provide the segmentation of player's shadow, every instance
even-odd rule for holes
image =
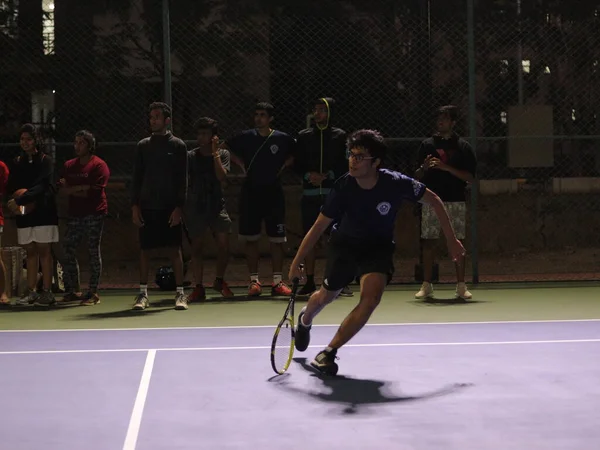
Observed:
[[[318,392],[304,391],[287,385],[285,378],[281,378],[281,384],[287,388],[304,394],[312,398],[328,403],[343,405],[343,414],[354,414],[359,412],[363,407],[396,403],[425,400],[455,393],[470,385],[466,384],[454,384],[429,392],[417,395],[395,395],[390,392],[386,392],[388,387],[386,382],[381,380],[364,379],[341,376],[327,376],[317,373],[307,362],[306,358],[294,358],[294,361],[304,369],[310,372],[312,376],[319,379],[328,392]],[[271,380],[275,381],[276,376]]]

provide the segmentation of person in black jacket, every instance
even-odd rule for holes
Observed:
[[[301,130],[298,136],[297,153],[294,166],[296,171],[302,178],[302,190],[301,209],[303,233],[307,233],[315,222],[320,213],[326,198],[337,179],[347,172],[348,164],[346,146],[347,133],[343,129],[333,126],[335,100],[330,97],[323,97],[315,100],[312,113],[314,120],[314,126]],[[298,293],[300,295],[310,295],[316,288],[314,277],[316,256],[315,251],[311,250],[306,259],[306,283]],[[353,296],[351,290],[346,286],[339,295]]]
[[[26,124],[21,127],[20,146],[23,151],[16,159],[10,173],[7,188],[7,193],[11,198],[7,203],[8,208],[16,215],[16,220],[18,244],[24,247],[27,253],[27,270],[28,292],[16,303],[20,305],[33,304],[47,306],[56,303],[52,290],[53,260],[51,249],[51,245],[59,240],[58,218],[53,180],[53,160],[43,152],[36,138],[36,128],[30,124]],[[41,264],[42,272],[43,291],[37,293],[38,271]]]
[[[140,291],[137,295],[132,310],[144,310],[149,306],[147,283],[149,268],[149,251],[167,248],[172,264],[176,283],[175,310],[188,310],[188,298],[184,292],[184,274],[182,250],[182,215],[187,196],[188,160],[186,144],[179,138],[174,136],[168,129],[171,119],[171,106],[161,102],[154,102],[149,107],[149,118],[152,135],[143,139],[137,144],[132,185],[132,220],[139,229],[139,237],[141,250],[140,259]]]

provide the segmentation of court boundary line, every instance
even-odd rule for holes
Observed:
[[[154,348],[135,348],[113,349],[76,349],[54,350],[34,350],[12,351],[0,351],[0,355],[64,354],[115,353],[129,353],[154,352],[154,356],[159,352],[214,351],[238,351],[261,350],[271,350],[271,345],[259,346],[233,346],[211,347],[176,347]],[[600,343],[600,338],[589,338],[585,339],[526,340],[508,341],[481,341],[447,342],[419,342],[391,343],[347,344],[343,348],[412,347],[434,347],[457,346],[481,346],[520,345],[561,344],[588,343]],[[326,347],[326,344],[315,344],[308,347],[313,349]],[[278,348],[288,348],[285,345]]]
[[[0,330],[0,333],[48,333],[71,332],[79,332],[140,331],[200,330],[231,329],[256,329],[275,328],[276,324],[271,325],[236,325],[214,326],[184,327],[156,327],[122,328],[90,328],[56,329],[38,329],[10,330]],[[434,326],[441,325],[445,326],[458,325],[476,325],[499,324],[524,324],[547,323],[568,323],[591,322],[600,322],[600,318],[594,318],[590,319],[544,319],[522,320],[473,321],[443,322],[409,322],[387,323],[373,323],[365,325],[365,327],[380,327],[387,326],[391,327],[398,326]],[[318,328],[339,327],[339,324],[313,324],[313,328]]]
[[[136,447],[144,409],[149,389],[150,382],[156,356],[156,349],[147,349],[147,354],[138,389],[131,415],[123,447],[123,450],[135,450]]]

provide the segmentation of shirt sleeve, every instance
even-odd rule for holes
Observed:
[[[220,149],[220,160],[223,167],[225,171],[229,173],[231,169],[230,156],[230,154],[228,150],[224,149]]]
[[[342,216],[345,209],[345,191],[344,187],[345,183],[345,180],[339,180],[334,186],[329,193],[322,208],[321,213],[325,216],[331,219],[337,219]]]
[[[110,176],[110,171],[107,164],[105,162],[101,162],[96,165],[96,167],[94,172],[94,176],[90,180],[90,184],[93,188],[97,189],[101,189],[106,187]]]
[[[469,142],[463,140],[463,160],[464,170],[466,170],[475,176],[477,171],[477,159],[472,147]]]
[[[427,144],[423,140],[420,145],[418,150],[417,161],[417,168],[418,168],[423,164],[428,153],[427,146]]]
[[[426,189],[425,185],[417,180],[410,177],[404,175],[398,174],[394,179],[395,189],[400,198],[410,201],[415,203],[420,201],[425,193]]]
[[[24,205],[34,201],[45,195],[47,193],[51,191],[52,187],[53,169],[54,165],[52,160],[49,156],[45,155],[40,163],[40,167],[38,176],[31,187],[22,195],[15,200],[18,205]]]
[[[4,164],[0,164],[0,195],[4,195],[6,193],[9,175],[9,171],[7,166]]]

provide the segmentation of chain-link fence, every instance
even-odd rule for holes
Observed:
[[[37,2],[0,1],[0,156],[9,161],[18,150],[18,128],[25,121],[40,125],[59,168],[72,154],[72,139],[77,129],[92,129],[98,140],[98,154],[108,162],[112,174],[108,189],[110,215],[104,238],[105,280],[112,284],[136,281],[137,237],[131,222],[128,191],[136,142],[148,133],[147,107],[152,101],[166,100],[173,104],[173,132],[194,146],[194,122],[201,115],[218,119],[222,138],[251,126],[254,103],[266,100],[276,105],[275,127],[294,135],[308,123],[312,99],[325,95],[337,98],[335,124],[349,131],[361,128],[376,128],[386,135],[392,151],[387,165],[412,175],[420,142],[433,132],[433,111],[441,104],[456,104],[462,112],[456,130],[473,144],[478,158],[478,182],[471,188],[467,245],[470,251],[470,270],[480,281],[558,278],[598,278],[597,257],[600,239],[594,231],[598,210],[600,125],[598,120],[600,55],[598,4],[561,6],[564,2],[456,2],[356,2],[258,2],[137,0],[111,2],[92,0],[85,2],[41,0]],[[413,268],[419,257],[418,217],[409,205],[398,220],[398,281],[414,281]],[[291,256],[301,237],[298,214],[299,182],[293,175],[285,176],[290,239],[287,250]],[[239,174],[231,174],[227,203],[235,221]],[[234,265],[243,265],[242,250],[233,238]],[[453,266],[441,260],[440,277],[453,277]],[[7,223],[3,245],[10,245],[12,234]],[[468,5],[474,7],[473,23],[469,23]],[[207,255],[215,254],[210,242]]]

